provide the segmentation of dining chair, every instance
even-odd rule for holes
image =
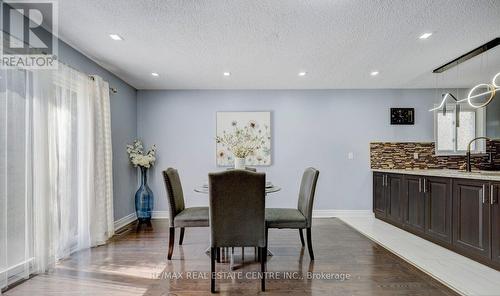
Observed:
[[[168,260],[171,260],[174,246],[175,236],[175,228],[180,228],[179,245],[182,245],[184,237],[185,227],[209,227],[209,211],[208,207],[194,207],[186,208],[185,205],[183,191],[179,175],[177,170],[173,168],[169,168],[163,171],[163,175],[167,193],[169,206],[169,237]]]
[[[307,246],[309,253],[310,259],[314,261],[314,255],[312,245],[311,229],[312,223],[312,212],[316,186],[319,174],[319,171],[311,167],[306,169],[303,174],[299,192],[298,206],[297,209],[287,208],[270,208],[266,209],[265,217],[266,221],[266,243],[267,241],[269,228],[288,229],[298,229],[302,246],[304,248],[304,239],[302,230],[306,228],[307,240]]]
[[[265,281],[264,276],[267,253],[265,237],[265,174],[253,172],[246,170],[227,170],[227,171],[212,173],[209,174],[209,212],[211,247],[211,292],[215,293],[215,272],[216,254],[218,248],[235,247],[258,247],[262,275],[261,284],[262,291],[265,291]]]
[[[257,169],[252,167],[245,166],[245,170],[253,172],[257,172]],[[242,257],[244,257],[245,249],[243,246],[241,249],[242,255]],[[254,251],[256,258],[258,255],[258,253],[257,248],[253,248],[255,249]],[[234,170],[234,168],[232,167],[228,168],[226,169],[228,170]],[[219,254],[218,252],[218,256],[220,256]]]

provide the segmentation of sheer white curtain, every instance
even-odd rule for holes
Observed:
[[[94,184],[94,190],[89,199],[91,223],[90,236],[90,245],[93,246],[103,244],[114,234],[113,190],[112,167],[111,117],[110,110],[109,84],[98,76],[93,76],[90,82],[91,113],[93,113],[94,135],[90,138],[94,139],[93,144],[90,150],[94,151],[91,162],[95,163],[93,179],[89,182]]]
[[[23,278],[32,273],[45,271],[53,267],[57,260],[68,256],[75,251],[105,243],[114,233],[113,212],[112,167],[109,85],[99,77],[90,77],[60,63],[58,71],[36,71],[32,74],[11,69],[8,75],[16,76],[10,83],[2,86],[0,116],[2,130],[0,134],[0,186],[3,190],[0,194],[0,289],[14,279],[12,273],[2,272],[20,264],[24,267],[16,269]]]
[[[42,113],[47,109],[48,116],[43,121],[43,135],[47,131],[47,138],[40,143],[42,155],[35,159],[48,159],[48,166],[44,162],[39,167],[50,176],[50,197],[46,202],[54,213],[48,217],[53,228],[45,239],[53,243],[52,251],[56,260],[68,256],[75,251],[105,243],[108,238],[114,234],[113,212],[112,167],[109,89],[108,83],[96,76],[92,78],[67,66],[61,65],[53,75],[53,84],[52,93],[47,100],[42,100]],[[36,176],[44,173],[35,171]]]

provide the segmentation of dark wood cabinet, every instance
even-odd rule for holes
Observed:
[[[490,210],[491,216],[491,231],[492,235],[491,236],[492,260],[498,264],[500,264],[500,183],[491,183],[490,186],[490,198],[491,212]]]
[[[402,182],[403,178],[401,175],[391,174],[374,173],[373,180],[373,210],[376,217],[387,219],[396,223],[401,223],[402,220],[401,215],[401,202],[402,198],[401,194]]]
[[[427,235],[436,240],[446,243],[451,243],[452,237],[452,230],[451,226],[452,222],[452,184],[451,179],[447,178],[433,177],[425,177],[423,180],[423,191],[426,199],[425,206],[426,207],[425,214],[425,231]]]
[[[460,178],[453,178],[376,172],[373,181],[374,192],[373,209],[376,217],[461,254],[494,268],[500,271],[500,182]]]
[[[386,216],[386,212],[385,191],[385,179],[386,175],[381,173],[374,173],[373,178],[373,210],[376,216]]]
[[[454,209],[453,213],[454,217],[453,222],[453,243],[455,247],[472,256],[477,256],[486,258],[490,258],[490,218],[489,195],[489,183],[484,181],[470,180],[461,179],[454,181],[454,200],[453,198]]]
[[[409,175],[404,178],[403,185],[403,190],[402,212],[403,224],[408,228],[414,231],[422,233],[424,232],[425,222],[425,196],[422,189],[423,181],[421,176],[415,176]]]
[[[386,178],[386,188],[387,218],[396,223],[402,223],[401,206],[402,197],[401,190],[403,181],[403,177],[400,175],[388,174]]]

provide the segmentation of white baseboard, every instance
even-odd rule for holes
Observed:
[[[168,211],[153,211],[152,214],[152,219],[167,219],[169,218]]]
[[[313,210],[313,218],[321,218],[342,217],[372,217],[374,213],[370,210]]]
[[[130,214],[115,221],[114,224],[115,232],[119,231],[120,229],[129,224],[137,220],[136,214],[135,212]]]
[[[370,210],[313,210],[313,218],[321,218],[344,217],[372,217],[374,213]],[[132,213],[119,219],[114,222],[115,232],[127,225],[137,220],[136,213]],[[168,211],[152,211],[152,219],[168,219]]]

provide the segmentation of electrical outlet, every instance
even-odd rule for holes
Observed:
[[[348,155],[348,159],[350,160],[354,159],[354,155],[353,152],[349,152]]]
[[[413,157],[415,160],[419,159],[419,154],[418,153],[414,153],[413,156]]]

